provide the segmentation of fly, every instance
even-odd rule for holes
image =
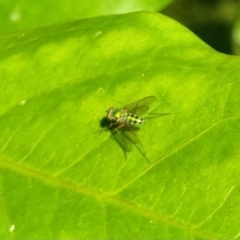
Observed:
[[[154,96],[148,96],[144,98],[124,106],[120,108],[116,108],[112,107],[108,109],[106,116],[101,120],[100,125],[104,130],[110,130],[112,136],[118,143],[124,151],[126,158],[126,152],[131,152],[131,142],[137,147],[147,160],[150,164],[151,163],[147,156],[145,151],[137,135],[137,131],[139,130],[138,125],[141,125],[145,123],[144,119],[139,116],[148,113],[149,117],[147,118],[153,118],[169,114],[171,113],[149,114],[148,112],[151,104],[158,99]]]

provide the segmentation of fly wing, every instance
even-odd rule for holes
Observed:
[[[157,117],[159,117],[167,115],[172,114],[172,112],[167,112],[169,113],[155,113],[157,114],[153,113],[148,113],[148,116],[143,119],[149,119]]]
[[[132,150],[132,145],[135,145],[141,153],[146,159],[150,164],[151,162],[148,158],[144,149],[136,133],[139,129],[138,127],[129,125],[126,125],[121,128],[117,130],[115,129],[111,129],[111,137],[117,142],[124,152],[125,157],[127,160],[127,152],[131,152]]]
[[[116,131],[112,131],[112,133],[111,137],[117,142],[124,152],[125,156],[126,159],[126,152],[131,152],[132,150],[132,144],[127,137],[125,131],[123,130],[120,130]]]
[[[110,129],[111,133],[111,137],[117,142],[124,152],[126,158],[126,152],[128,152],[132,151],[132,144],[138,144],[139,142],[139,140],[135,132],[139,130],[139,128],[135,126],[132,126],[127,124],[118,129],[114,128]]]
[[[132,113],[142,113],[142,114],[147,112],[149,109],[150,104],[151,104],[155,101],[156,101],[157,98],[154,96],[149,96],[144,98],[143,98],[139,100],[129,104],[123,107],[122,109]]]

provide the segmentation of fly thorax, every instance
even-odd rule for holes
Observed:
[[[122,116],[122,114],[120,110],[118,109],[114,109],[113,115],[115,120],[117,120],[121,118]]]

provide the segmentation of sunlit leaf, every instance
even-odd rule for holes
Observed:
[[[240,222],[239,192],[240,144],[240,124],[239,111],[240,101],[239,70],[240,58],[217,53],[180,25],[164,16],[148,13],[129,14],[95,18],[13,35],[0,39],[0,97],[0,197],[0,239],[224,239],[238,239]],[[152,113],[173,112],[163,117],[148,119],[141,127],[137,134],[152,164],[149,164],[139,150],[135,147],[124,157],[123,151],[112,137],[110,131],[102,132],[98,122],[106,115],[106,110],[113,106],[121,106],[150,95],[158,97],[151,108]]]

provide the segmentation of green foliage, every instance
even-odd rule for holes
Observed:
[[[161,15],[149,13],[139,13],[95,18],[13,35],[0,39],[0,71],[1,75],[0,88],[0,184],[0,239],[37,239],[41,238],[58,239],[147,239],[224,239],[239,238],[239,201],[240,195],[239,186],[240,134],[239,107],[240,103],[239,68],[240,58],[217,53],[177,23]],[[112,106],[121,106],[149,95],[157,96],[158,100],[154,106],[153,113],[173,112],[173,114],[158,118],[146,120],[146,124],[140,128],[138,135],[153,165],[149,164],[137,148],[133,148],[126,160],[122,150],[108,132],[100,132],[99,121],[106,114],[105,110]]]
[[[83,0],[79,1],[71,0],[44,0],[38,1],[26,0],[22,1],[10,0],[0,2],[0,33],[24,30],[29,29],[67,22],[81,19],[112,14],[116,14],[140,11],[159,11],[168,5],[173,0],[103,0],[99,1],[93,0]]]

